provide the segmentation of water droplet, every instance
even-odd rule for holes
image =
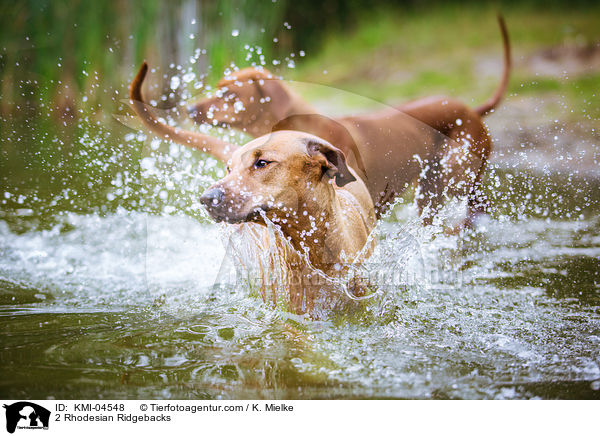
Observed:
[[[237,29],[233,29],[231,34],[232,34],[233,37],[235,37],[239,36],[239,30]]]

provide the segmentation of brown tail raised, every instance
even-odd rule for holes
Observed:
[[[504,68],[501,81],[495,93],[488,101],[474,109],[480,116],[484,116],[494,109],[501,100],[507,88],[509,80],[511,65],[511,51],[508,33],[504,19],[501,15],[498,15],[498,21],[502,35],[504,50]]]
[[[227,162],[235,148],[233,145],[211,136],[195,132],[183,130],[173,127],[159,121],[152,113],[149,108],[144,102],[141,90],[143,82],[148,72],[148,66],[145,61],[140,68],[136,76],[131,83],[129,90],[130,102],[134,110],[141,120],[149,129],[162,138],[176,142],[202,151],[210,154],[223,162]]]

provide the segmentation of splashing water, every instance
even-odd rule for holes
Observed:
[[[11,393],[32,392],[67,397],[95,395],[203,398],[253,396],[258,388],[270,397],[392,396],[418,398],[472,398],[542,396],[564,396],[565,388],[593,394],[589,385],[600,376],[597,353],[600,342],[600,321],[597,314],[597,282],[585,285],[585,267],[597,271],[600,248],[596,235],[600,222],[563,223],[558,233],[550,238],[546,221],[532,220],[525,223],[489,223],[488,231],[460,244],[456,239],[416,240],[422,247],[415,272],[422,277],[425,269],[450,268],[462,282],[458,287],[449,278],[431,281],[431,286],[395,282],[395,292],[367,306],[359,321],[311,322],[272,308],[243,286],[215,285],[224,248],[217,242],[222,236],[217,228],[187,218],[150,216],[143,214],[119,214],[105,217],[69,216],[73,230],[63,234],[59,229],[15,235],[3,223],[0,274],[4,289],[2,369],[16,375]],[[372,262],[415,248],[413,243],[403,243],[404,224],[383,223],[386,235]],[[505,243],[504,234],[517,228],[521,237],[520,244]],[[52,371],[51,382],[30,381],[37,371]],[[571,292],[560,281],[584,277]],[[580,241],[579,248],[566,250],[575,238]]]

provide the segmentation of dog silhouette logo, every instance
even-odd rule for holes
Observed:
[[[31,402],[21,401],[23,402],[17,402],[10,405],[2,405],[6,410],[6,426],[8,433],[14,433],[17,428],[22,429],[48,429],[51,412],[43,407]]]

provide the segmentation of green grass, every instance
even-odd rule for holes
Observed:
[[[472,5],[460,8],[455,5],[408,11],[390,9],[376,12],[362,21],[355,29],[344,34],[329,34],[318,53],[311,53],[290,78],[332,86],[386,103],[394,103],[426,95],[441,94],[458,97],[471,104],[477,104],[488,98],[496,87],[501,73],[502,47],[500,32],[496,20],[497,7],[487,5]],[[526,59],[544,49],[561,45],[591,45],[600,41],[600,4],[585,9],[543,8],[528,6],[499,7],[506,20],[512,45],[514,62],[509,89],[510,94],[542,97],[547,94],[559,94],[568,98],[576,114],[584,113],[593,118],[600,118],[600,105],[590,105],[600,87],[600,72],[590,72],[580,76],[571,76],[567,79],[545,75],[536,75],[527,65]],[[493,65],[482,72],[484,63]]]

